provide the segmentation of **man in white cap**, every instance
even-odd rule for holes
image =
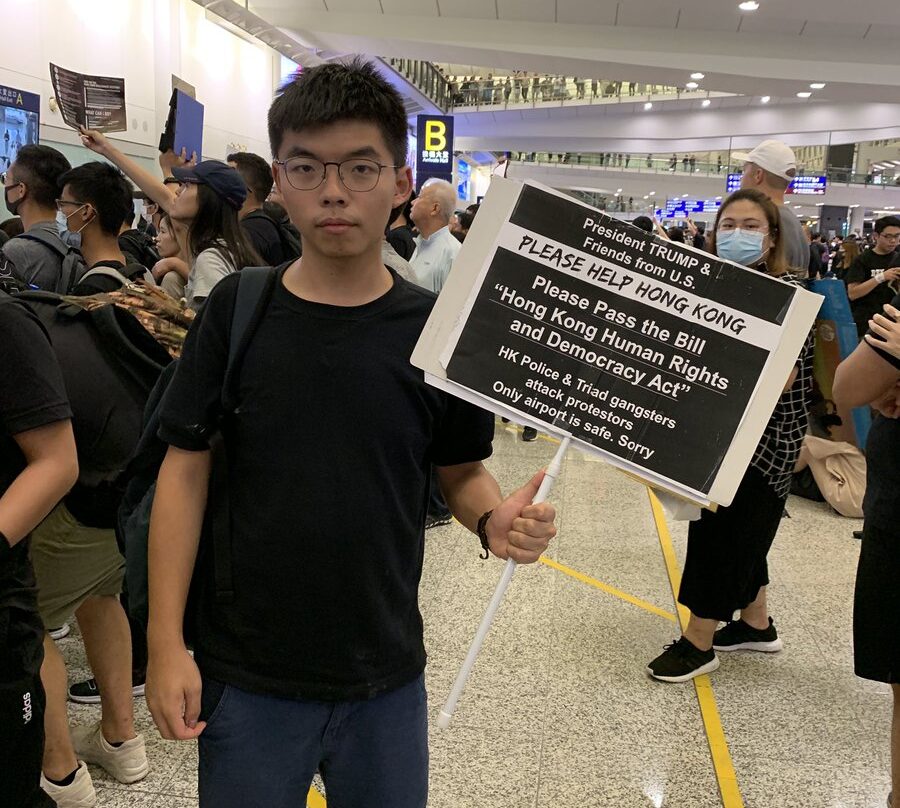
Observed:
[[[732,156],[734,162],[744,162],[741,184],[742,189],[754,188],[762,192],[777,205],[781,218],[782,232],[788,263],[796,276],[807,277],[810,259],[810,247],[798,218],[785,204],[784,197],[790,183],[797,174],[796,159],[793,150],[781,141],[771,139],[764,141],[750,152],[735,152]]]

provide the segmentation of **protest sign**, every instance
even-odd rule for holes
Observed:
[[[81,74],[50,63],[51,80],[56,100],[65,123],[75,129],[83,127],[104,132],[127,131],[127,116],[125,102],[124,78],[97,76]]]
[[[413,355],[412,363],[424,370],[430,382],[503,415],[573,439],[618,466],[653,484],[703,505],[729,504],[813,323],[821,299],[805,290],[683,245],[663,241],[573,199],[535,184],[494,180]]]

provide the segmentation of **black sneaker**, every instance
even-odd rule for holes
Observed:
[[[537,439],[538,433],[536,429],[531,427],[523,427],[522,437],[523,441],[528,442],[532,442]]]
[[[852,537],[857,540],[862,540],[863,536],[863,531],[861,530],[856,530],[852,532]]]
[[[769,627],[764,630],[754,628],[742,620],[731,621],[714,633],[713,650],[726,652],[742,650],[767,652],[772,653],[783,650],[783,642],[778,636],[773,621],[769,617]]]
[[[100,692],[95,679],[91,679],[71,685],[68,689],[68,694],[69,700],[76,703],[89,704],[93,704],[100,703]],[[143,697],[145,693],[145,686],[143,681],[135,681],[133,678],[133,684],[132,693],[134,697]]]
[[[659,656],[648,665],[647,672],[655,679],[666,682],[677,683],[689,681],[697,676],[715,671],[720,663],[713,649],[702,651],[697,648],[684,637],[664,647],[664,653]]]
[[[428,515],[426,519],[425,528],[426,530],[450,524],[453,520],[452,514],[448,512],[449,513],[438,515]]]

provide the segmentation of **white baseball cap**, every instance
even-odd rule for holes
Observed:
[[[794,179],[797,173],[796,158],[792,149],[786,143],[773,139],[764,141],[748,153],[744,152],[734,152],[732,157],[735,162],[751,162],[771,173],[788,180]]]

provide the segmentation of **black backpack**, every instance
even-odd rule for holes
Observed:
[[[79,511],[89,513],[104,523],[88,523],[93,527],[113,527],[121,491],[119,480],[141,436],[142,414],[148,397],[164,367],[172,361],[170,355],[129,312],[112,305],[89,310],[64,303],[58,294],[38,291],[23,291],[14,296],[32,310],[48,333],[61,370],[73,416],[73,428],[79,461],[79,479],[65,500],[76,518],[82,521]]]
[[[74,287],[88,271],[82,255],[78,250],[69,247],[41,232],[37,231],[21,234],[16,237],[40,243],[58,257],[61,269],[55,288],[51,290],[42,290],[64,295],[71,294]],[[30,286],[33,282],[34,276],[25,279],[25,283]]]
[[[280,219],[263,209],[259,209],[248,214],[245,219],[264,217],[274,225],[277,231],[284,261],[293,261],[302,256],[302,246],[299,232],[289,219]]]
[[[116,534],[125,559],[129,614],[146,627],[149,613],[148,582],[148,548],[150,517],[158,473],[169,447],[158,436],[162,404],[177,365],[177,359],[164,370],[148,399],[141,438],[123,477],[125,481],[124,494],[118,513]],[[225,448],[220,430],[211,441],[211,470],[206,518],[185,613],[185,638],[189,643],[194,636],[194,616],[197,601],[212,588],[212,595],[218,602],[229,602],[233,596],[230,551],[230,514],[227,489],[228,470]],[[241,361],[271,298],[279,270],[265,267],[241,269],[229,337],[229,352],[222,392],[222,403],[226,418],[237,409],[236,393]]]
[[[148,271],[152,271],[153,267],[161,258],[156,248],[155,241],[147,232],[132,228],[119,235],[118,240],[119,247],[128,259],[128,264],[135,263],[140,264]]]

